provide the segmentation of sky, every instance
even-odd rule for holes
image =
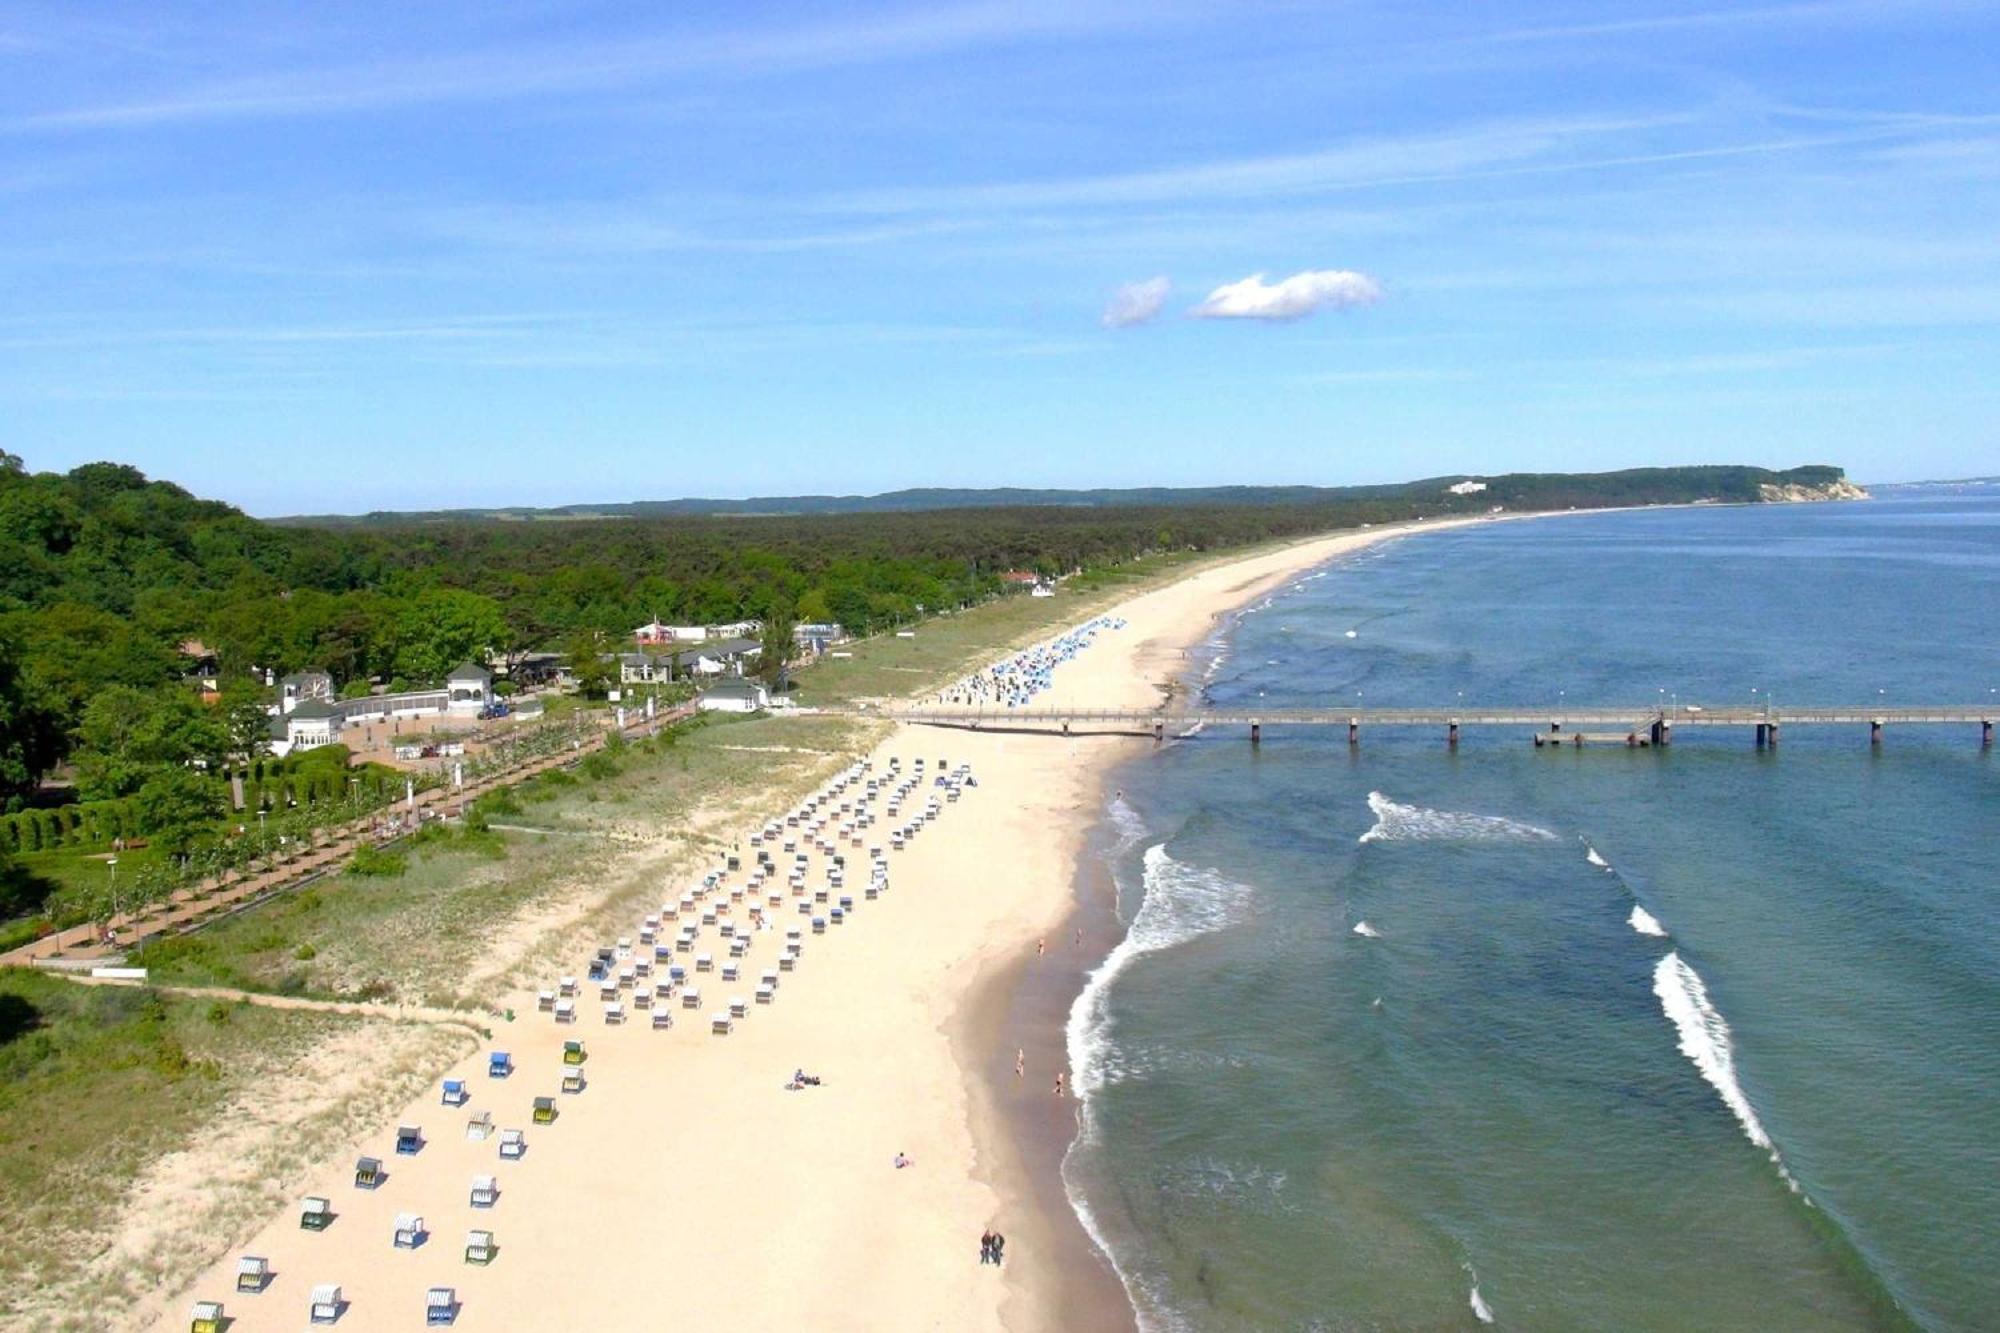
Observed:
[[[0,445],[40,471],[113,458],[262,514],[976,486],[1347,484],[1443,475],[1718,462],[1841,464],[1863,482],[2000,473],[2000,5],[1952,0],[1810,0],[1436,5],[1178,0],[849,5],[833,3],[53,3],[13,0],[0,13]]]

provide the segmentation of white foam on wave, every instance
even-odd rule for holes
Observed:
[[[1358,630],[1354,629],[1345,630],[1345,637],[1349,639],[1354,639],[1358,638]]]
[[[1652,937],[1665,938],[1668,933],[1660,921],[1640,905],[1634,904],[1627,922],[1633,930],[1639,934]]]
[[[1612,868],[1607,861],[1592,847],[1586,844],[1586,860],[1594,866],[1608,871]]]
[[[1353,928],[1353,934],[1367,938],[1380,938],[1380,932],[1365,921],[1360,921]]]
[[[1161,845],[1154,845],[1143,856],[1144,896],[1123,939],[1093,972],[1073,1004],[1064,1030],[1073,1091],[1080,1101],[1080,1129],[1070,1154],[1095,1135],[1090,1110],[1091,1094],[1109,1082],[1117,1054],[1109,1034],[1108,996],[1117,978],[1136,960],[1225,928],[1243,916],[1253,890],[1218,873],[1174,860]],[[1142,1330],[1168,1326],[1147,1311],[1158,1302],[1142,1299],[1135,1277],[1119,1262],[1091,1209],[1065,1168],[1065,1193],[1083,1228],[1112,1265],[1136,1310]]]
[[[1442,811],[1395,802],[1379,792],[1369,792],[1368,805],[1377,822],[1359,837],[1359,843],[1413,841],[1499,842],[1538,842],[1555,840],[1556,834],[1536,826],[1498,816]]]
[[[1733,1044],[1729,1026],[1711,1001],[1701,976],[1675,952],[1671,950],[1660,959],[1654,972],[1654,991],[1678,1035],[1678,1046],[1720,1095],[1753,1144],[1765,1151],[1795,1194],[1800,1188],[1787,1171],[1778,1152],[1736,1076]]]
[[[1478,1286],[1475,1282],[1470,1288],[1469,1299],[1470,1308],[1476,1319],[1482,1324],[1491,1324],[1495,1322],[1493,1313],[1490,1307],[1482,1297]]]

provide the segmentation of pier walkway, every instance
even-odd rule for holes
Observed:
[[[1180,735],[1196,728],[1245,727],[1254,743],[1266,727],[1346,727],[1349,741],[1356,743],[1364,726],[1444,728],[1448,743],[1456,743],[1461,727],[1531,728],[1537,745],[1612,743],[1639,746],[1670,744],[1675,728],[1750,728],[1758,745],[1776,745],[1783,726],[1851,726],[1867,729],[1872,742],[1880,745],[1886,728],[1949,725],[1976,727],[1981,744],[1990,746],[2000,702],[1988,705],[1880,706],[1865,705],[1718,707],[1678,703],[1670,707],[1597,706],[1531,707],[1212,708],[1115,709],[1059,708],[975,709],[944,707],[886,708],[878,714],[903,723],[971,729],[1080,734]]]

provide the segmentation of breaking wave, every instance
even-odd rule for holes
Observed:
[[[1380,938],[1380,932],[1365,921],[1360,921],[1353,928],[1353,934],[1367,938]]]
[[[1093,972],[1073,1004],[1065,1026],[1065,1040],[1074,1093],[1081,1101],[1079,1132],[1070,1154],[1093,1136],[1090,1096],[1120,1072],[1120,1053],[1110,1034],[1109,994],[1117,978],[1137,959],[1221,930],[1241,918],[1250,901],[1252,888],[1213,871],[1176,861],[1157,843],[1143,855],[1143,898],[1123,939]],[[1159,1326],[1144,1313],[1157,1302],[1143,1299],[1133,1276],[1119,1263],[1094,1213],[1065,1169],[1065,1191],[1075,1214],[1091,1239],[1112,1264],[1140,1316],[1141,1328]]]
[[[1608,871],[1612,868],[1593,847],[1586,845],[1586,860],[1594,866]]]
[[[1642,907],[1635,903],[1628,918],[1628,923],[1633,930],[1641,935],[1664,938],[1668,933],[1660,921]]]
[[[1654,989],[1665,1013],[1677,1031],[1679,1048],[1718,1092],[1752,1143],[1766,1152],[1794,1193],[1800,1192],[1736,1076],[1733,1044],[1729,1026],[1711,1001],[1701,976],[1675,952],[1670,951],[1659,960],[1654,973]]]
[[[1359,837],[1358,842],[1435,841],[1477,842],[1540,842],[1556,840],[1557,835],[1537,826],[1497,816],[1444,811],[1397,803],[1379,792],[1369,792],[1368,805],[1377,822]]]

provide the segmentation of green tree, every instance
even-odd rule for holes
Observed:
[[[465,660],[483,661],[508,640],[508,628],[498,603],[491,598],[463,590],[442,588],[429,590],[407,604],[400,619],[400,645],[396,655],[396,673],[418,679],[436,682]]]
[[[32,793],[42,777],[58,760],[64,747],[59,717],[35,693],[23,670],[19,645],[10,637],[0,633],[0,807],[23,800]]]
[[[143,782],[131,800],[141,831],[172,855],[184,856],[199,836],[224,813],[224,799],[216,783],[186,768],[160,770]]]
[[[616,678],[616,662],[607,658],[612,648],[609,637],[600,629],[586,629],[573,636],[568,645],[572,673],[580,693],[589,698],[602,698]]]
[[[223,718],[187,688],[172,685],[149,691],[113,685],[99,692],[87,705],[78,727],[79,749],[76,758],[79,793],[87,800],[115,798],[135,791],[159,769],[185,766],[197,760],[218,768],[231,750],[230,732]]]
[[[795,620],[789,608],[767,612],[762,633],[758,672],[774,690],[780,685],[786,667],[796,656]]]

